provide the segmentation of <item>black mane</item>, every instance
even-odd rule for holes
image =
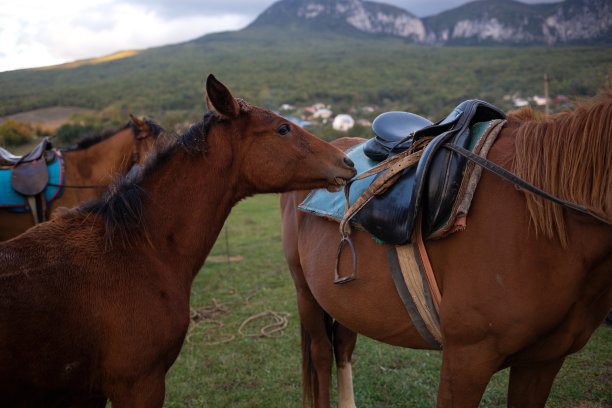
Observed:
[[[73,145],[60,149],[64,152],[71,152],[86,149],[101,142],[122,131],[129,127],[132,131],[133,135],[139,135],[139,130],[136,124],[131,119],[128,123],[118,128],[114,128],[102,130],[98,130],[89,132],[76,141]],[[152,120],[148,119],[142,119],[148,125],[151,132],[151,136],[155,139],[160,135],[161,135],[164,130],[161,126]]]
[[[64,152],[69,152],[81,150],[88,148],[101,142],[109,138],[115,134],[128,128],[132,124],[130,120],[130,122],[123,126],[118,128],[93,131],[89,132],[76,141],[73,145],[60,149]],[[131,131],[134,131],[133,127]]]

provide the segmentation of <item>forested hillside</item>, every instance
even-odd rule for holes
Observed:
[[[592,95],[603,85],[612,66],[612,54],[608,48],[586,47],[553,48],[549,47],[432,47],[409,44],[398,38],[352,33],[306,30],[303,26],[253,27],[247,30],[209,35],[187,43],[146,50],[127,58],[101,63],[50,69],[26,70],[0,73],[0,116],[50,106],[74,106],[98,110],[111,109],[151,116],[163,123],[192,120],[202,115],[204,99],[204,77],[212,72],[231,87],[236,96],[276,110],[282,104],[304,105],[322,102],[331,106],[335,113],[371,104],[381,110],[399,109],[408,110],[435,119],[466,98],[482,98],[508,110],[514,107],[509,95],[530,96],[543,94],[545,72],[550,76],[550,96],[564,95],[570,98]]]

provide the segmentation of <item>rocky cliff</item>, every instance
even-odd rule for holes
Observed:
[[[297,24],[302,23],[335,30],[355,30],[374,35],[387,35],[405,38],[412,42],[431,45],[493,45],[498,44],[521,45],[612,44],[612,2],[608,0],[567,0],[557,3],[538,4],[530,5],[512,0],[477,0],[433,16],[421,19],[406,10],[382,3],[358,0],[281,0],[271,6],[254,21],[252,26],[271,24]]]

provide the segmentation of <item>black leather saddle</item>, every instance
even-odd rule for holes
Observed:
[[[368,142],[364,153],[375,160],[381,160],[399,153],[407,149],[416,141],[424,137],[434,137],[425,148],[418,163],[404,170],[396,183],[383,194],[376,196],[359,211],[357,218],[360,224],[367,230],[382,241],[393,244],[404,244],[410,241],[418,214],[422,211],[422,229],[424,238],[436,230],[436,226],[448,216],[459,190],[466,161],[465,157],[442,147],[449,142],[468,149],[471,140],[470,127],[476,123],[506,118],[505,113],[489,103],[479,100],[467,100],[458,105],[449,115],[439,122],[425,126],[415,130],[415,126],[425,122],[411,115],[383,114],[377,118],[372,125],[377,137]]]
[[[376,117],[372,124],[372,129],[377,137],[369,140],[364,147],[364,153],[373,160],[379,161],[383,161],[391,154],[405,150],[411,146],[413,141],[413,133],[428,126],[433,125],[433,123],[425,118],[410,112],[391,111],[382,114]]]
[[[0,147],[0,165],[6,166],[11,168],[11,185],[14,190],[25,196],[34,196],[42,192],[48,183],[49,177],[47,165],[53,162],[55,155],[52,149],[52,144],[46,136],[41,143],[29,153],[23,156],[16,156],[4,149]]]

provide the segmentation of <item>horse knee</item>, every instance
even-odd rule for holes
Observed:
[[[342,367],[346,363],[350,364],[353,352],[356,344],[357,334],[344,326],[337,322],[334,322],[333,329],[333,344],[337,367]]]

